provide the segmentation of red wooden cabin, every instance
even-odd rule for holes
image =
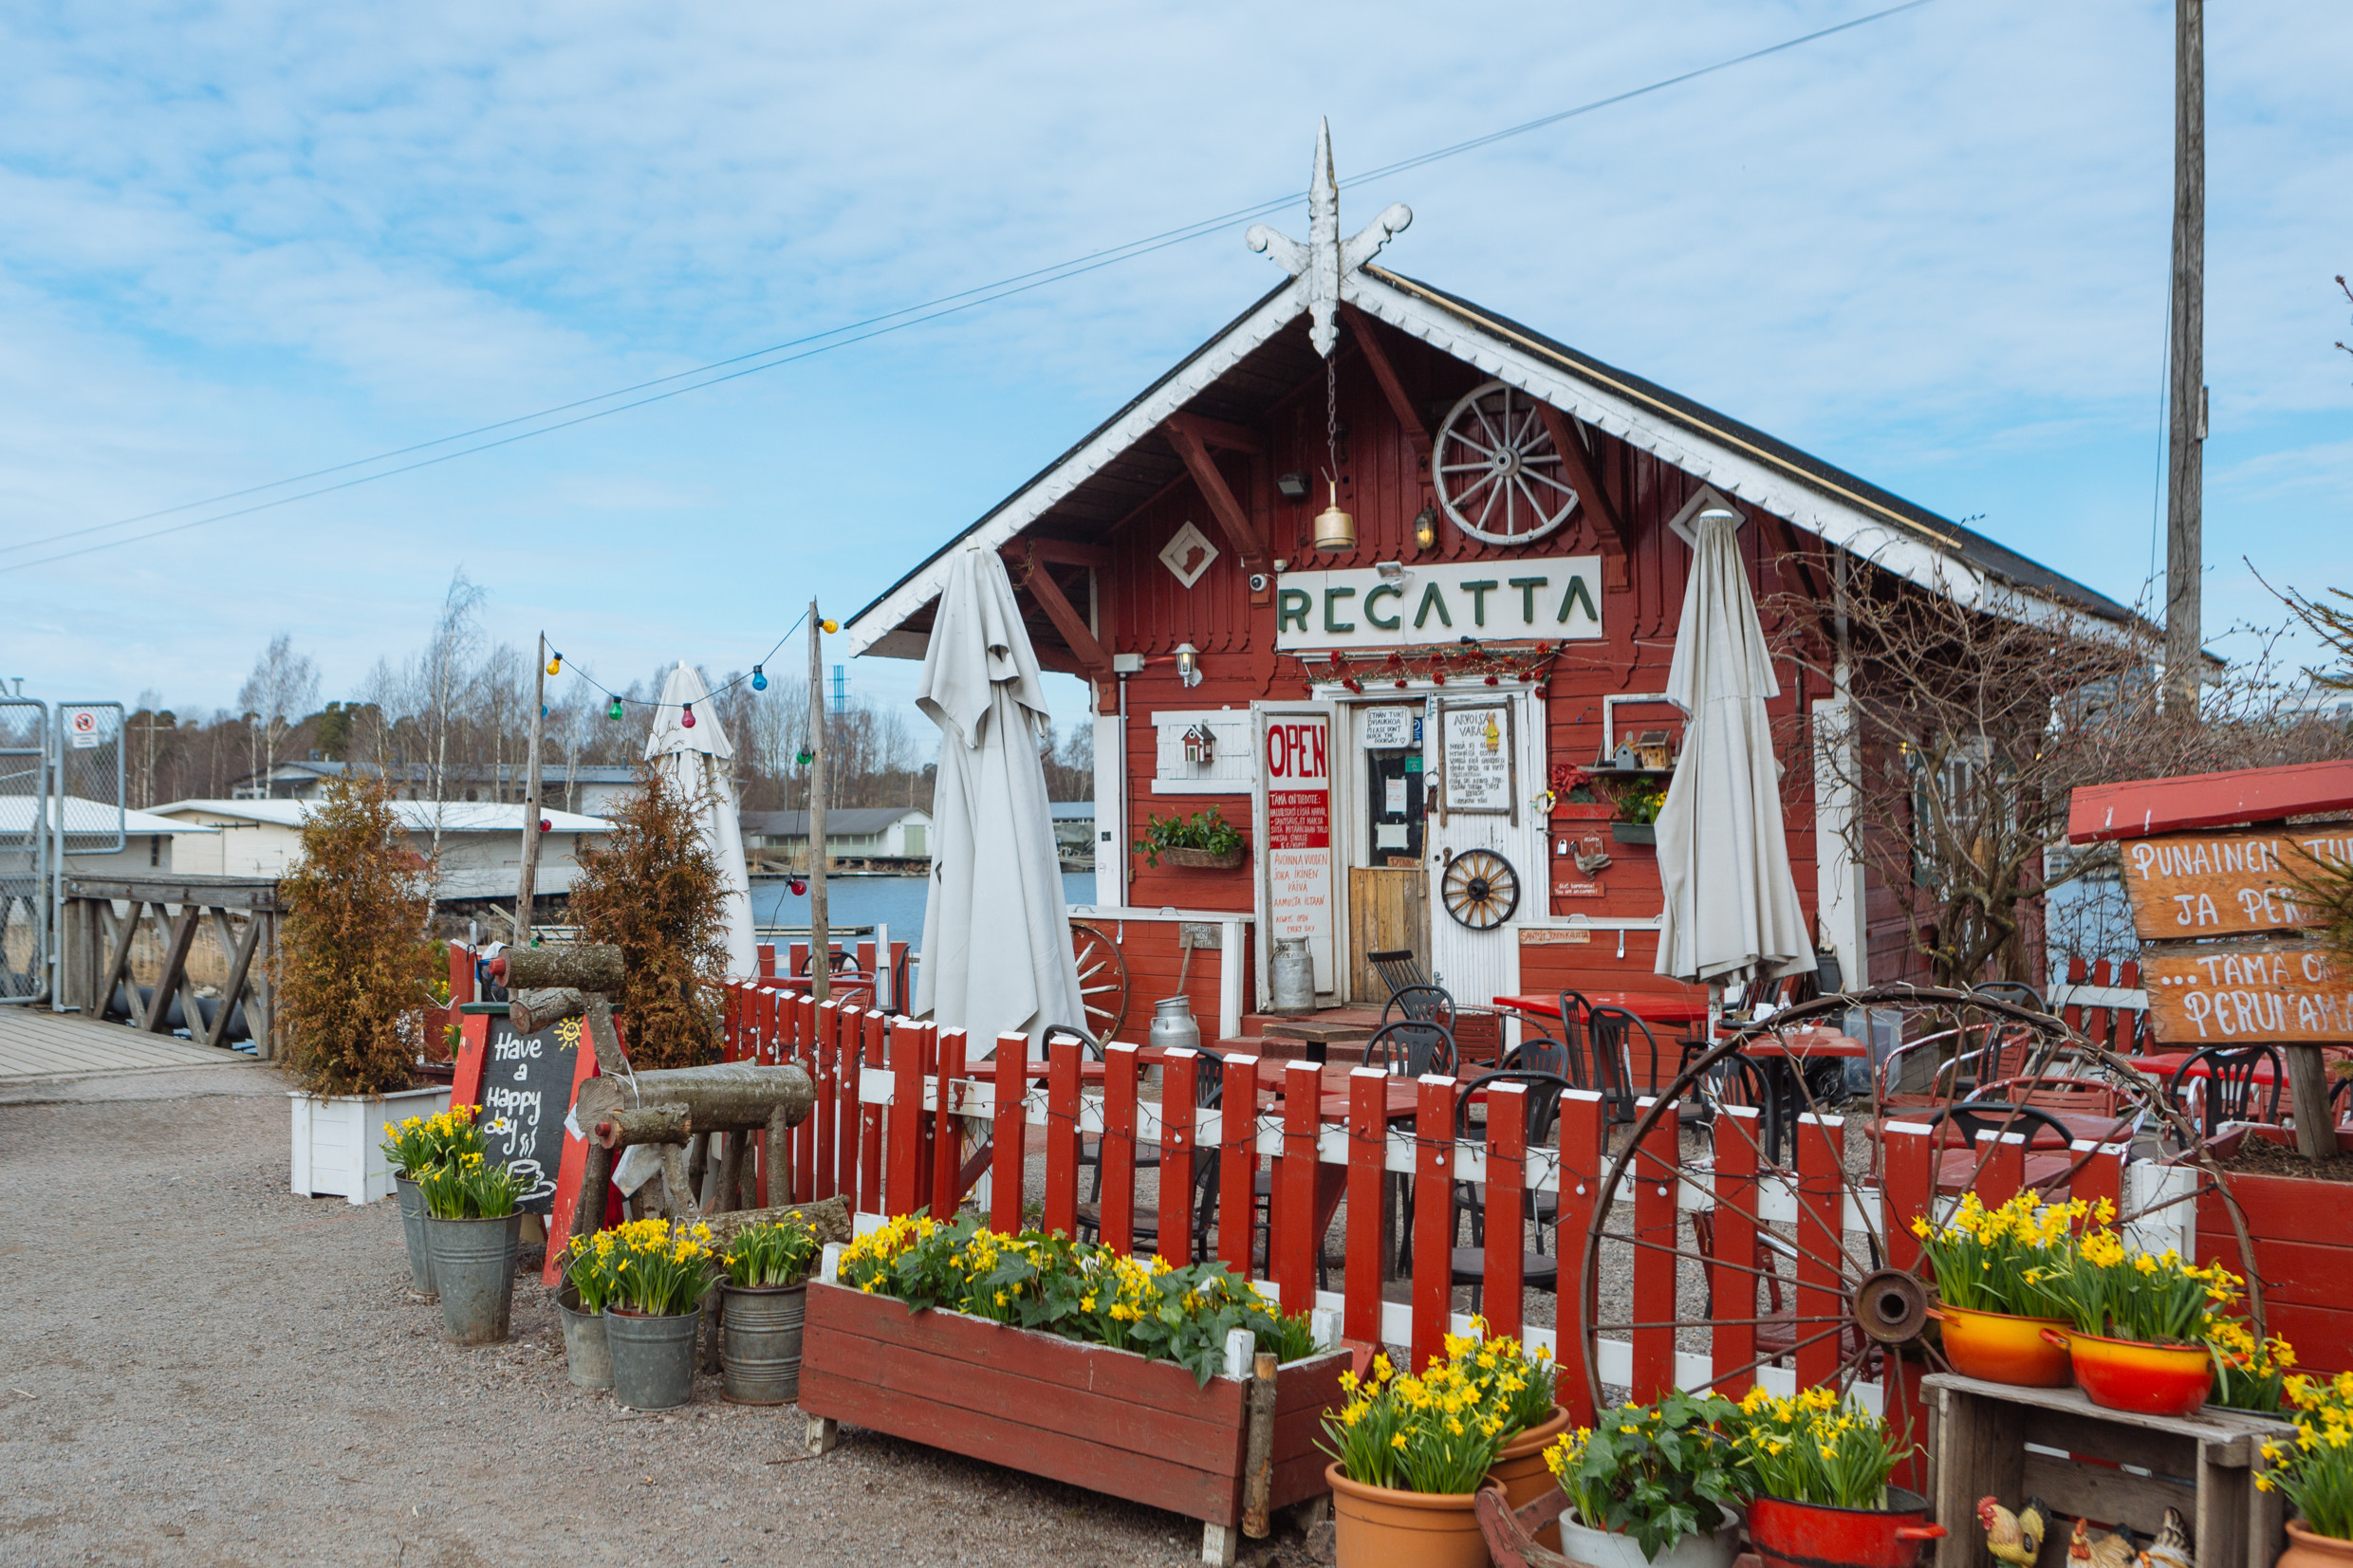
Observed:
[[[1298,269],[1083,439],[869,603],[845,628],[857,653],[919,658],[953,551],[978,546],[1004,554],[1044,664],[1089,680],[1094,697],[1100,925],[1116,933],[1135,978],[1123,1034],[1140,1040],[1152,999],[1176,988],[1180,916],[1247,918],[1247,965],[1196,950],[1186,985],[1208,1039],[1233,1034],[1267,995],[1271,941],[1309,936],[1321,1003],[1380,1005],[1389,993],[1363,959],[1370,950],[1407,948],[1465,1004],[1510,992],[1676,989],[1653,973],[1661,890],[1652,848],[1546,806],[1554,765],[1595,766],[1651,732],[1679,746],[1681,716],[1661,701],[1692,551],[1677,529],[1708,505],[1733,510],[1760,606],[1793,594],[1826,606],[1840,556],[1865,558],[1939,594],[2015,588],[2111,622],[2131,619],[2124,606],[1826,462],[1475,304],[1362,259],[1411,215],[1398,209],[1345,246],[1328,215],[1304,247],[1274,236],[1268,248]],[[1847,987],[1911,977],[1906,929],[1893,899],[1837,846],[1849,802],[1816,798],[1806,759],[1793,755],[1784,787],[1790,857],[1821,940]],[[1243,830],[1251,853],[1234,870],[1155,867],[1127,848],[1151,818],[1214,807]],[[1483,849],[1502,858],[1516,890],[1483,929],[1449,914],[1442,879],[1455,858]],[[1452,430],[1545,476],[1510,493],[1517,520],[1481,511],[1476,454]],[[1785,663],[1777,720],[1833,699],[1825,681]],[[1353,547],[1319,550],[1312,538],[1335,466],[1337,505],[1354,517]],[[1519,494],[1560,500],[1576,497],[1548,528]],[[1579,847],[1612,857],[1593,875],[1578,869]],[[1327,362],[1315,342],[1327,322],[1337,340]]]

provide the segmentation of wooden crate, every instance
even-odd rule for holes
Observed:
[[[1183,1367],[940,1309],[913,1314],[902,1301],[816,1281],[809,1285],[799,1406],[810,1417],[851,1424],[1185,1515],[1231,1532],[1241,1519],[1248,1383],[1221,1375],[1203,1386]],[[1323,1411],[1340,1400],[1339,1375],[1350,1365],[1347,1352],[1286,1364],[1278,1374],[1270,1507],[1280,1507],[1325,1494],[1326,1458],[1315,1446]]]
[[[2178,1508],[2191,1531],[2196,1568],[2269,1568],[2285,1545],[2280,1494],[2259,1492],[2251,1485],[2263,1438],[2293,1429],[2268,1418],[2210,1408],[2187,1418],[2146,1416],[2095,1407],[2079,1389],[2029,1389],[1936,1374],[1922,1379],[1933,1467],[1933,1518],[1951,1533],[1937,1547],[1937,1568],[1997,1568],[1973,1510],[1979,1499],[1991,1495],[2014,1511],[2028,1496],[2039,1496],[2059,1515],[2045,1536],[2039,1568],[2061,1568],[2073,1518],[2130,1526],[2145,1542],[2160,1527],[2167,1507]]]

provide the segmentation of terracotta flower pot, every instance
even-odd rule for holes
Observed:
[[[1526,1429],[1507,1442],[1486,1475],[1487,1482],[1503,1486],[1509,1505],[1516,1511],[1554,1489],[1556,1483],[1545,1462],[1543,1452],[1569,1426],[1569,1413],[1566,1408],[1555,1404],[1547,1420]],[[1558,1528],[1548,1524],[1534,1537],[1540,1544],[1559,1550]]]
[[[1427,1494],[1366,1485],[1349,1481],[1335,1463],[1326,1468],[1336,1517],[1336,1568],[1489,1568],[1491,1557],[1475,1513],[1475,1494]]]
[[[2171,1416],[2190,1415],[2205,1404],[2214,1374],[2209,1351],[2202,1345],[2176,1346],[2102,1337],[2075,1330],[2041,1330],[2047,1341],[2067,1347],[2076,1379],[2093,1404],[2142,1414]]]
[[[2277,1568],[2353,1568],[2353,1541],[2315,1534],[2302,1520],[2290,1520],[2285,1524],[2289,1543],[2276,1560]]]
[[[2055,1345],[2043,1338],[2042,1329],[2066,1333],[2069,1326],[2065,1319],[2029,1317],[1938,1304],[1929,1315],[1942,1323],[1942,1350],[1956,1374],[1981,1380],[2024,1387],[2066,1387],[2073,1381],[2070,1356],[2065,1343]]]

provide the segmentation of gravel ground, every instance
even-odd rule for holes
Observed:
[[[397,1207],[290,1196],[285,1084],[267,1067],[228,1067],[15,1089],[0,1099],[0,1205],[18,1217],[0,1245],[0,1564],[144,1563],[387,1565],[685,1562],[913,1564],[1173,1564],[1199,1560],[1197,1522],[848,1428],[831,1456],[803,1462],[800,1413],[725,1405],[714,1377],[698,1378],[693,1404],[670,1416],[638,1416],[566,1382],[554,1310],[535,1273],[517,1282],[511,1342],[469,1350],[442,1343],[438,1307],[410,1292]],[[1243,1560],[1298,1562],[1297,1536],[1281,1534]]]

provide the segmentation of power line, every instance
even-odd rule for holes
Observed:
[[[977,307],[1195,239],[1243,220],[1265,215],[1305,199],[1306,192],[1293,193],[1018,274],[649,380],[422,442],[215,496],[1,546],[0,555],[33,549],[258,494],[408,455],[698,377],[706,379],[490,441],[232,510],[0,567],[0,571],[20,571],[253,514],[489,451],[675,397]],[[1343,190],[1407,172],[1764,59],[1922,7],[1933,0],[1905,0],[1900,4],[1357,175],[1339,182]],[[707,374],[741,365],[724,376]]]

